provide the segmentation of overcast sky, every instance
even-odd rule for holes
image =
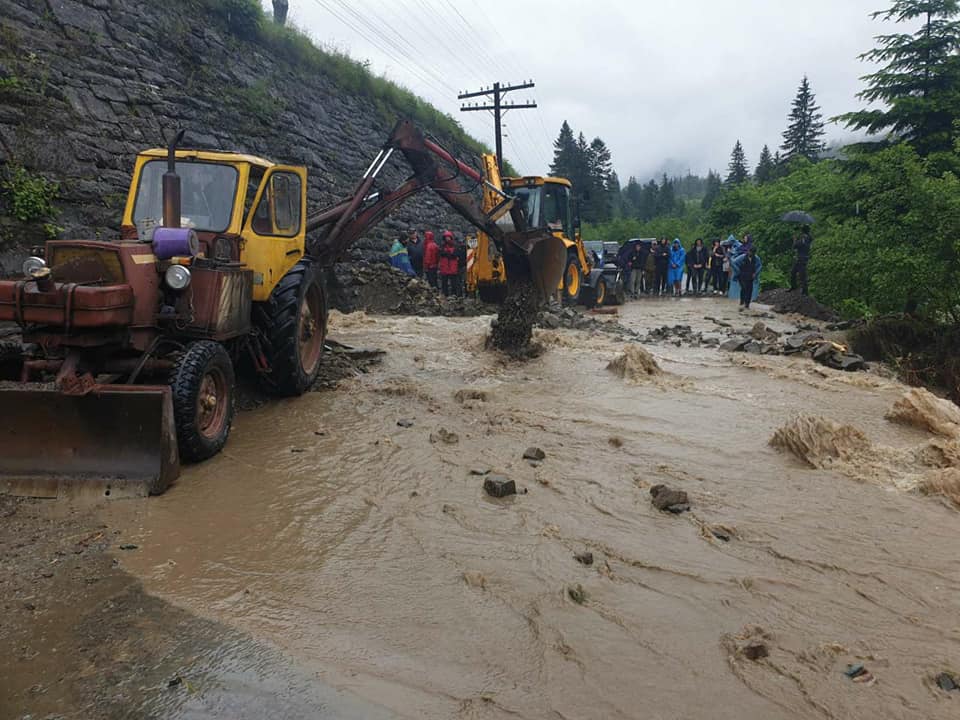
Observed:
[[[741,139],[752,167],[764,143],[776,150],[801,76],[807,73],[825,118],[860,106],[854,96],[862,87],[859,77],[871,69],[856,57],[873,46],[873,36],[890,30],[868,14],[889,5],[891,0],[626,0],[512,0],[290,0],[292,21],[321,44],[331,45],[370,62],[372,69],[404,85],[459,120],[472,135],[493,146],[493,119],[485,112],[460,113],[457,91],[532,78],[537,87],[508,96],[518,102],[535,98],[539,109],[512,111],[505,116],[505,154],[522,173],[544,173],[552,157],[552,144],[564,119],[590,139],[598,135],[608,143],[622,184],[633,174],[643,181],[661,171],[705,173],[709,168],[725,170],[734,141]],[[842,128],[828,124],[828,139],[847,137]]]

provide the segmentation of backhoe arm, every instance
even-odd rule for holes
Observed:
[[[428,188],[433,190],[467,221],[490,236],[502,252],[509,252],[510,237],[493,221],[514,203],[497,188],[486,184],[504,199],[490,214],[484,213],[473,191],[486,182],[476,170],[457,159],[437,144],[427,138],[408,120],[399,122],[363,176],[350,198],[309,217],[307,223],[307,232],[320,230],[322,234],[308,245],[308,253],[326,264],[337,261],[360,236],[383,220],[388,214],[410,197]],[[376,178],[396,150],[403,154],[413,170],[413,175],[398,187],[386,193],[372,192]],[[523,234],[519,234],[518,252],[526,252]]]

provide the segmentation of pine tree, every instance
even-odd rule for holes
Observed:
[[[759,184],[763,184],[772,181],[776,176],[776,167],[768,146],[764,144],[760,157],[758,165],[754,174],[755,181]]]
[[[610,207],[611,217],[616,218],[625,216],[623,197],[619,177],[615,171],[611,171],[608,176],[607,185],[608,200]]]
[[[722,189],[722,180],[719,173],[710,170],[705,181],[705,194],[701,201],[701,208],[708,211],[713,205],[716,199],[719,195]]]
[[[567,121],[563,121],[558,137],[554,142],[554,158],[550,168],[550,175],[557,177],[570,177],[577,167],[577,144],[572,129]]]
[[[676,204],[676,191],[674,181],[664,173],[658,188],[658,191],[655,216],[662,216],[673,215]]]
[[[824,124],[807,76],[804,76],[796,94],[788,120],[789,124],[787,129],[783,134],[784,141],[781,147],[784,154],[784,160],[788,162],[795,157],[805,157],[813,162],[823,149]]]
[[[642,200],[643,187],[638,181],[636,177],[631,176],[626,186],[623,190],[625,214],[631,217],[639,218]]]
[[[659,189],[657,183],[651,179],[648,183],[643,186],[642,200],[638,214],[639,219],[646,222],[652,219],[656,216],[659,199]]]
[[[737,140],[731,154],[731,159],[728,168],[728,174],[726,180],[727,185],[738,185],[746,182],[749,178],[749,172],[747,168],[747,160],[740,140]]]
[[[960,114],[960,94],[956,91],[960,82],[960,23],[955,19],[960,12],[960,0],[896,0],[888,10],[873,13],[872,18],[899,23],[922,19],[923,25],[913,34],[900,33],[878,36],[876,48],[860,56],[861,60],[884,65],[881,69],[862,78],[868,87],[857,95],[863,101],[885,105],[882,109],[862,110],[843,114],[836,119],[855,129],[865,129],[872,135],[888,130],[912,143],[921,154],[951,149],[953,142],[953,122]]]

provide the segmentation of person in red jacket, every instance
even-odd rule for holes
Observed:
[[[429,284],[436,290],[439,290],[438,276],[439,260],[439,248],[434,239],[434,234],[431,230],[424,233],[425,240],[424,245],[423,268]]]
[[[442,291],[445,296],[458,295],[459,273],[459,263],[458,252],[452,232],[447,230],[443,234],[443,243],[440,249],[439,269]]]

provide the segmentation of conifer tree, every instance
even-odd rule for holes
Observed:
[[[772,181],[776,176],[776,167],[768,146],[764,144],[754,176],[755,181],[759,184],[763,184]]]
[[[728,168],[728,174],[726,180],[727,185],[738,185],[746,182],[749,178],[749,172],[747,168],[747,160],[740,140],[737,140],[731,154],[731,159]]]
[[[920,20],[922,24],[914,33],[895,33],[877,37],[877,47],[859,57],[863,60],[883,65],[879,70],[862,78],[868,87],[857,95],[866,102],[882,104],[882,108],[850,112],[835,118],[853,129],[866,129],[871,135],[889,131],[913,144],[920,154],[952,150],[954,134],[954,120],[960,116],[960,58],[957,53],[960,48],[960,0],[896,0],[889,9],[871,14],[873,18],[898,23]]]
[[[815,96],[810,87],[808,77],[804,76],[799,87],[788,118],[789,124],[783,135],[784,142],[781,147],[784,161],[788,162],[795,157],[804,157],[814,162],[824,147],[823,139],[824,133],[824,125],[819,107],[815,102]]]

